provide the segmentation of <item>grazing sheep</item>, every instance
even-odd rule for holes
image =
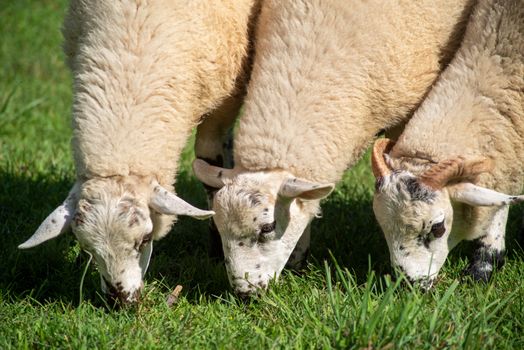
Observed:
[[[245,104],[245,109],[234,144],[235,168],[229,170],[211,166],[202,160],[195,160],[194,169],[197,177],[206,184],[220,189],[214,199],[215,222],[221,234],[229,279],[236,292],[246,296],[261,288],[266,288],[270,279],[278,277],[286,262],[294,267],[304,260],[309,244],[309,223],[319,212],[319,200],[329,194],[347,167],[353,165],[380,130],[399,124],[415,108],[459,45],[471,6],[471,1],[364,1],[341,2],[317,0],[285,1],[268,0],[263,3],[257,29],[254,64]]]
[[[236,95],[248,49],[248,30],[253,0],[140,1],[79,1],[72,1],[64,25],[65,51],[74,80],[73,129],[73,150],[76,166],[77,180],[65,202],[49,215],[31,238],[18,247],[30,248],[59,235],[71,227],[82,248],[93,254],[100,271],[103,291],[125,303],[137,301],[151,253],[152,243],[167,234],[176,215],[187,215],[200,219],[210,217],[214,212],[196,209],[175,195],[173,186],[180,154],[192,130],[207,112],[209,121],[218,131],[209,126],[201,137],[208,137],[208,146],[201,145],[198,153],[216,157],[222,150],[213,149],[213,138],[220,136],[225,110],[229,112],[232,98]]]
[[[372,160],[377,183],[374,201],[374,211],[387,239],[392,263],[413,280],[421,280],[425,287],[431,286],[451,249],[462,240],[476,240],[479,246],[467,271],[477,280],[489,280],[495,264],[503,264],[504,238],[509,204],[524,200],[524,196],[509,196],[501,193],[521,193],[524,177],[524,0],[481,0],[471,17],[462,45],[451,63],[411,120],[395,145],[387,140],[379,140],[375,145]]]

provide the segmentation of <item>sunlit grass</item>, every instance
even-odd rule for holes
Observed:
[[[141,305],[137,308],[109,311],[99,294],[99,278],[92,267],[87,270],[82,290],[79,285],[88,259],[69,234],[27,251],[18,251],[16,246],[30,236],[49,212],[63,200],[74,180],[74,171],[69,142],[71,135],[69,121],[71,98],[70,76],[63,62],[59,29],[65,8],[65,1],[39,1],[19,0],[0,5],[0,232],[0,348],[255,348],[365,348],[369,349],[490,348],[524,349],[524,253],[514,240],[520,225],[521,208],[512,209],[508,226],[508,257],[506,265],[488,284],[475,283],[460,273],[467,264],[468,248],[465,244],[448,259],[436,288],[426,293],[390,279],[387,247],[372,214],[371,202],[373,185],[368,156],[349,173],[323,205],[323,218],[313,223],[312,257],[306,270],[300,274],[286,272],[278,283],[257,299],[245,303],[231,295],[224,266],[207,258],[207,224],[183,217],[170,234],[156,245]],[[177,181],[177,193],[198,205],[205,206],[204,190],[189,170],[192,153],[190,143],[184,154],[182,170]],[[176,285],[183,285],[181,296],[173,306],[167,306],[166,298]]]

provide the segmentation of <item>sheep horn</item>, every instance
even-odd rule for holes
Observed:
[[[391,149],[394,146],[395,142],[386,138],[376,140],[374,144],[371,158],[372,162],[372,170],[375,178],[385,177],[391,173],[391,168],[387,164],[384,159],[384,154],[388,154]]]
[[[458,157],[456,158],[448,159],[440,162],[433,166],[422,174],[419,178],[420,182],[430,187],[435,190],[440,190],[451,181],[457,179],[473,178],[481,173],[489,171],[493,168],[492,161],[486,158],[468,161],[465,161],[463,157]]]

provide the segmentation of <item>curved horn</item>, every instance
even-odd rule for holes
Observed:
[[[157,183],[153,183],[153,192],[149,203],[150,207],[162,214],[169,215],[186,215],[201,220],[207,219],[215,214],[213,211],[202,210],[193,206],[186,202]]]
[[[76,182],[70,191],[65,201],[50,214],[47,217],[38,228],[34,234],[26,241],[18,246],[19,249],[24,249],[31,248],[53,238],[54,238],[67,231],[70,225],[76,206],[78,200],[79,184]]]
[[[388,154],[391,149],[394,146],[395,142],[386,138],[375,140],[371,157],[372,163],[372,170],[375,178],[383,177],[389,175],[391,171],[390,167],[386,163],[384,159],[384,154]]]
[[[493,167],[493,163],[487,158],[465,161],[463,157],[458,157],[439,162],[419,176],[420,182],[430,187],[435,190],[441,189],[451,181],[456,179],[473,178],[484,172],[490,171]]]

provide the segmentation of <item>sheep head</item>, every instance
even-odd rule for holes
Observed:
[[[239,169],[224,169],[212,166],[198,159],[192,165],[197,177],[204,183],[218,189],[213,201],[213,209],[216,213],[214,220],[221,236],[229,280],[236,293],[242,296],[248,296],[266,288],[270,280],[279,276],[302,234],[319,209],[319,200],[327,196],[333,189],[334,184],[319,184],[296,178],[292,174],[281,170],[252,172]]]
[[[430,287],[444,263],[450,250],[459,240],[451,234],[453,219],[453,202],[459,202],[474,206],[498,206],[524,201],[524,196],[510,196],[472,184],[481,173],[490,171],[493,166],[491,161],[487,159],[466,160],[460,156],[434,164],[417,176],[407,170],[395,169],[395,160],[387,154],[394,144],[385,138],[376,141],[372,155],[372,166],[376,181],[373,207],[377,220],[383,231],[388,245],[392,266],[405,273],[410,280],[421,282],[424,287]]]
[[[143,285],[142,279],[147,269],[152,251],[152,241],[159,238],[168,231],[173,219],[173,215],[187,215],[202,219],[212,216],[213,212],[200,210],[192,206],[165,189],[156,182],[132,176],[124,177],[94,178],[74,185],[65,202],[49,215],[29,240],[19,246],[19,248],[30,248],[66,232],[70,226],[82,249],[93,255],[101,277],[102,290],[112,299],[125,304],[137,302]]]

